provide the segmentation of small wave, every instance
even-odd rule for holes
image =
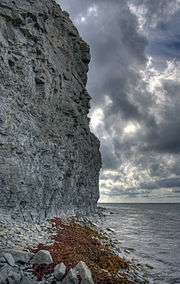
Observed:
[[[178,273],[179,269],[180,257],[178,250],[180,229],[179,224],[179,211],[173,206],[165,205],[163,204],[161,209],[161,204],[154,206],[150,204],[148,205],[137,206],[129,204],[112,207],[112,204],[109,208],[114,214],[107,216],[103,225],[103,226],[112,228],[114,231],[114,237],[121,241],[120,248],[127,250],[125,253],[131,257],[138,260],[143,264],[148,263],[155,268],[152,271],[154,281],[153,284],[180,284],[180,272]]]

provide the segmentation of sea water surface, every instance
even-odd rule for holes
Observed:
[[[121,247],[129,249],[131,257],[144,264],[147,264],[153,267],[150,272],[152,281],[151,283],[164,284],[180,284],[180,203],[178,204],[101,204],[98,206],[107,208],[111,214],[108,214],[103,221],[103,227],[113,229],[115,236],[121,243]]]

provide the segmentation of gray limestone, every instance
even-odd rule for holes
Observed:
[[[20,282],[20,283],[17,284],[38,284],[39,282],[34,281],[30,279],[29,278],[24,276],[24,278],[23,276]]]
[[[20,264],[24,264],[28,263],[33,256],[33,254],[29,252],[25,251],[15,250],[11,250],[11,253],[15,261],[15,263]]]
[[[1,250],[0,253],[0,284],[61,284],[59,283],[66,284],[94,284],[91,271],[88,267],[85,262],[81,261],[74,267],[68,270],[63,263],[58,264],[54,269],[54,271],[52,271],[43,277],[40,282],[34,274],[34,268],[33,270],[34,265],[31,261],[32,255],[27,251],[23,251],[23,257],[26,261],[26,263],[18,261],[15,266],[9,265],[7,260],[2,255],[8,252]],[[142,265],[130,263],[130,268],[127,270],[118,271],[123,274],[121,275],[127,276],[130,282],[139,284],[140,283],[149,283],[145,275],[147,271]],[[38,267],[48,259],[42,261],[42,257],[37,257],[38,254],[34,254],[34,258],[37,258],[35,263]],[[12,254],[15,260],[17,260],[16,255],[20,255],[19,251],[12,250]],[[45,253],[48,258],[51,257],[47,251]],[[25,253],[27,255],[25,258]]]
[[[78,274],[76,269],[70,269],[66,277],[63,279],[62,284],[79,284],[80,280],[79,282]]]
[[[17,274],[17,271],[14,271],[14,268],[11,266],[7,264],[6,264],[1,268],[0,269],[0,284],[4,284],[8,283],[6,282],[8,278],[8,277],[12,279],[13,276],[15,280],[16,277],[16,280],[18,276],[20,281],[20,275]]]
[[[78,271],[76,272],[78,272],[80,276],[82,281],[81,280],[81,284],[94,284],[94,281],[93,281],[91,272],[87,265],[82,261],[80,261],[76,266],[74,269]]]
[[[19,284],[21,280],[21,274],[16,272],[11,272],[10,274],[9,272],[8,279],[8,284]]]
[[[7,252],[3,254],[3,256],[8,264],[11,266],[15,266],[15,261],[11,253],[7,253]]]
[[[65,267],[64,263],[59,263],[61,264],[56,265],[54,269],[54,277],[58,280],[62,280],[62,279],[64,276],[66,272],[66,265]]]
[[[0,284],[56,284],[60,283],[67,284],[94,284],[92,277],[91,272],[87,266],[84,262],[79,262],[78,265],[71,269],[67,273],[66,267],[62,262],[54,267],[54,271],[51,272],[42,278],[41,281],[34,276],[33,269],[34,265],[38,266],[46,264],[53,264],[52,258],[49,252],[44,250],[42,250],[37,253],[33,255],[33,257],[29,260],[29,253],[24,251],[23,259],[26,259],[26,265],[22,262],[16,262],[16,265],[14,266],[9,265],[9,260],[10,256],[7,257],[7,252],[0,251],[0,255],[2,263],[2,268],[0,265]],[[16,255],[18,255],[18,259],[21,252],[13,250],[13,254],[16,261]],[[6,253],[6,257],[2,257],[1,255],[5,255]],[[27,257],[24,255],[27,254]]]
[[[52,264],[53,262],[53,260],[51,254],[50,255],[49,251],[43,250],[41,250],[37,252],[33,257],[31,261],[32,264],[40,265],[41,264]]]
[[[54,0],[0,0],[0,7],[0,213],[9,214],[14,218],[20,218],[29,221],[53,216],[57,216],[63,212],[68,213],[72,211],[93,210],[96,206],[99,195],[98,185],[101,162],[98,139],[90,132],[88,115],[90,106],[90,97],[86,90],[88,66],[90,59],[89,47],[82,39],[70,19],[68,13],[64,12]]]
[[[25,248],[30,247],[36,246],[40,243],[52,244],[53,242],[50,237],[50,236],[54,231],[51,224],[47,221],[40,224],[25,222],[18,220],[14,220],[7,218],[1,219],[1,215],[0,218],[0,257],[1,255],[1,249],[6,252],[10,252],[13,256],[14,257],[16,262],[19,260],[20,262],[25,260],[20,252]],[[18,257],[18,252],[16,251],[19,251],[19,255]],[[27,255],[25,255],[26,259]],[[27,256],[30,257],[30,255]]]

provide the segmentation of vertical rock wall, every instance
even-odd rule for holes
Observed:
[[[90,97],[86,90],[87,75],[90,58],[89,46],[81,39],[77,30],[73,25],[67,13],[62,11],[56,2],[52,0],[0,0],[0,7],[0,211],[4,211],[16,216],[22,214],[26,218],[31,218],[35,215],[46,217],[58,214],[63,211],[72,210],[77,208],[90,210],[95,207],[99,196],[98,186],[101,163],[98,140],[90,131],[88,114]]]

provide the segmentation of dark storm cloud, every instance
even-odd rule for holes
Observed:
[[[103,164],[104,162],[103,168],[110,169],[112,170],[118,168],[119,162],[117,158],[113,153],[113,151],[112,146],[108,143],[102,143],[101,150],[103,153]]]
[[[180,40],[179,42],[180,34],[179,26],[180,24],[180,11],[179,6],[176,1],[159,1],[160,9],[153,9],[153,1],[144,1],[148,8],[149,19],[151,14],[156,15],[157,23],[150,36],[147,51],[150,55],[162,60],[174,60],[178,63],[180,59]],[[153,150],[162,153],[180,153],[180,118],[179,114],[180,108],[180,83],[175,77],[169,79],[161,80],[164,92],[166,92],[166,97],[169,102],[166,106],[163,106],[163,112],[161,115],[162,119],[161,123],[157,124],[148,132],[147,139]],[[176,71],[178,76],[179,69],[175,70]],[[154,8],[157,8],[155,4]],[[177,9],[175,12],[175,7]]]
[[[179,61],[180,59],[180,32],[179,28],[180,22],[180,11],[178,11],[164,23],[163,18],[158,23],[155,30],[153,30],[152,37],[148,47],[148,51],[151,55],[160,57],[164,57],[166,59],[174,59],[174,58]]]
[[[174,13],[176,12],[180,5],[179,0],[160,0],[156,1],[148,0],[130,0],[129,2],[137,7],[141,7],[142,10],[143,8],[143,12],[145,28],[149,29],[150,25],[151,27],[155,27],[160,23],[162,23],[167,21],[171,18],[172,14],[174,18]]]
[[[179,179],[168,179],[171,175],[180,175],[180,164],[179,160],[180,148],[180,81],[170,75],[165,76],[166,72],[162,70],[166,64],[166,60],[173,59],[179,62],[180,36],[179,28],[180,22],[180,13],[178,1],[174,0],[131,0],[127,1],[123,0],[85,0],[65,0],[61,2],[61,6],[68,11],[83,37],[91,46],[92,61],[90,65],[88,89],[92,97],[92,113],[99,108],[103,111],[102,123],[96,126],[94,130],[101,140],[101,149],[103,157],[103,170],[117,171],[116,178],[101,176],[102,183],[110,180],[115,183],[120,179],[123,183],[123,178],[129,182],[127,174],[133,172],[132,179],[138,179],[137,185],[129,187],[130,196],[144,194],[142,186],[147,193],[153,188],[168,187],[175,187],[175,182],[178,186]],[[153,57],[155,63],[150,68],[159,68],[162,73],[162,77],[154,76],[148,66],[148,55]],[[140,7],[144,24],[143,31],[139,31],[138,11]],[[152,91],[149,87],[156,82],[156,77],[160,85]],[[136,8],[136,15],[129,8],[128,3]],[[106,193],[112,195],[117,192],[111,184],[112,191]],[[127,194],[121,189],[120,194]],[[150,182],[156,178],[157,182]],[[176,73],[176,68],[172,72]]]
[[[105,115],[104,122],[104,127],[110,134],[112,138],[112,144],[117,148],[116,137],[110,133],[116,131],[116,127],[121,124],[121,119],[126,120],[134,119],[138,120],[142,119],[138,108],[131,100],[129,94],[133,95],[137,91],[133,88],[138,84],[139,78],[139,68],[144,66],[146,62],[145,51],[147,41],[145,37],[138,33],[138,22],[136,16],[131,13],[127,5],[127,1],[110,1],[106,0],[98,1],[88,1],[84,2],[83,0],[78,1],[79,5],[75,4],[73,0],[65,0],[63,5],[70,10],[73,17],[74,21],[78,23],[82,16],[86,18],[86,21],[80,25],[80,30],[83,36],[91,46],[92,62],[90,67],[88,88],[90,93],[93,98],[93,102],[92,107],[102,107]],[[106,142],[102,144],[104,168],[114,168],[118,166],[118,162],[115,156],[109,150]],[[88,15],[88,9],[91,7],[97,7],[97,16]],[[111,100],[111,104],[105,107],[105,95]],[[125,146],[121,144],[123,148]]]
[[[152,55],[152,56],[156,56],[163,57],[169,60],[172,59],[176,58],[176,59],[180,60],[180,42],[178,39],[174,40],[170,39],[160,39],[162,40],[155,39],[154,41],[153,39],[148,49],[148,53]]]
[[[88,21],[81,25],[81,32],[83,36],[89,43],[91,47],[92,59],[92,63],[89,75],[89,88],[91,95],[96,97],[96,103],[103,104],[105,94],[109,96],[112,100],[112,113],[121,112],[126,117],[130,116],[131,117],[138,116],[138,111],[134,105],[133,106],[129,100],[128,95],[129,82],[136,84],[137,78],[136,70],[132,70],[133,67],[138,69],[139,65],[143,64],[146,60],[144,52],[147,42],[145,38],[137,32],[137,25],[138,25],[136,17],[130,13],[126,1],[120,0],[122,1],[84,1],[82,0],[78,1],[79,5],[71,0],[65,0],[64,5],[69,7],[75,22],[78,17],[84,16]],[[87,16],[89,7],[93,7],[94,4],[97,9],[97,17]]]
[[[150,146],[152,150],[162,153],[180,153],[180,134],[179,136],[180,130],[180,120],[179,118],[175,118],[174,122],[173,119],[174,115],[173,113],[171,119],[168,123],[165,123],[161,125],[160,124],[156,130],[155,128],[149,133],[148,140],[148,149]]]
[[[160,108],[159,113],[161,120],[158,124],[155,119],[149,124],[147,119],[146,122],[146,134],[145,138],[146,146],[146,150],[152,150],[161,153],[170,153],[175,154],[180,153],[180,117],[179,113],[180,109],[180,82],[176,81],[176,78],[170,79],[161,79],[162,88],[165,93],[165,97],[166,103],[158,108]]]
[[[141,184],[141,188],[149,189],[166,188],[175,188],[180,187],[180,178],[170,178],[168,179],[164,179],[149,183],[143,183]]]

